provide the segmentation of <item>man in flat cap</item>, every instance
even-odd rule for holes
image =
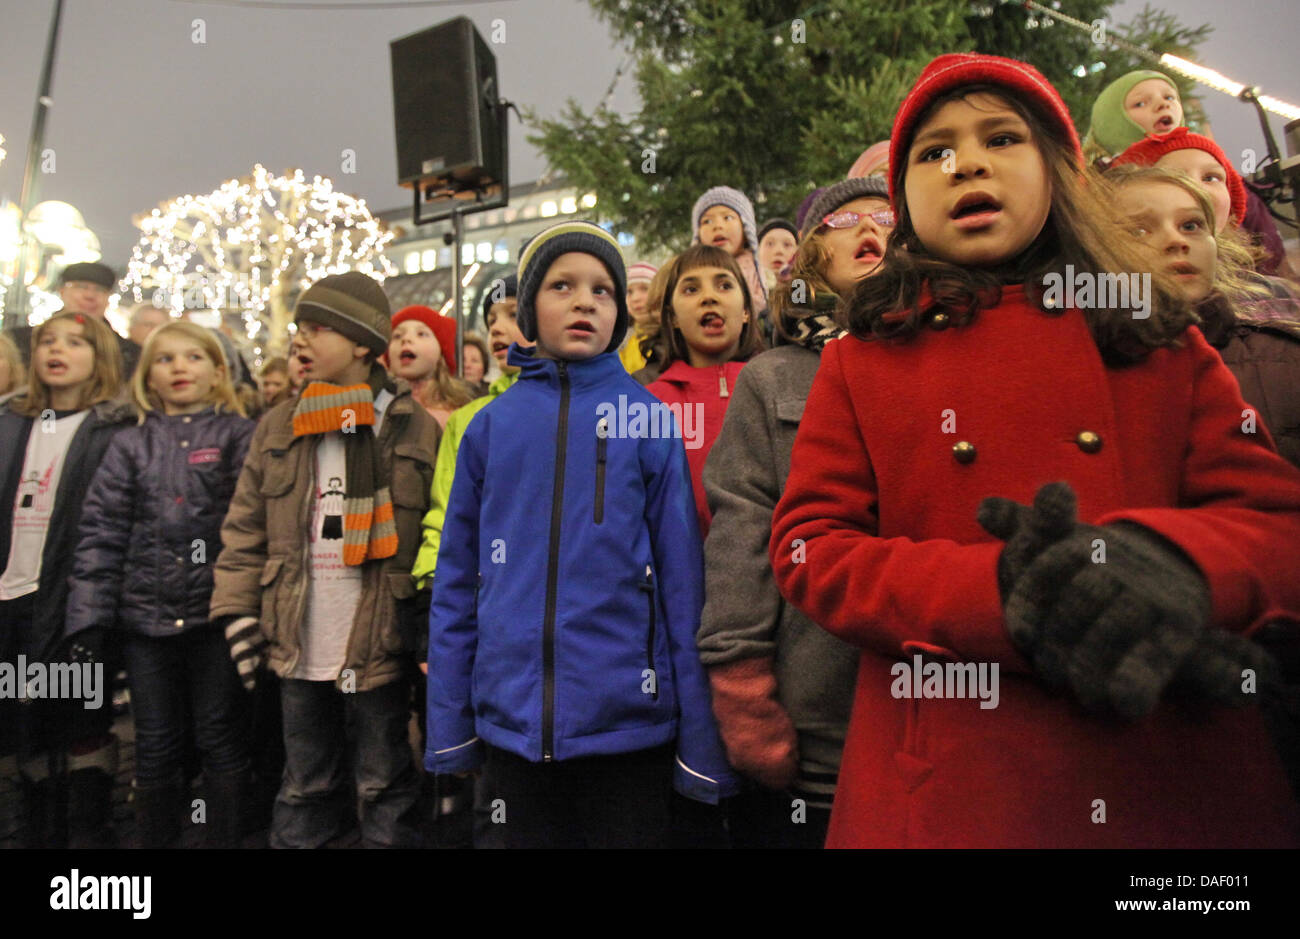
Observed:
[[[109,266],[99,262],[78,262],[67,266],[60,275],[58,293],[63,302],[63,311],[85,314],[104,320],[108,304],[116,286],[117,277]],[[117,336],[124,364],[124,382],[132,374],[139,359],[141,347],[131,340]],[[25,365],[30,366],[31,326],[21,326],[12,330],[10,334],[22,354]]]

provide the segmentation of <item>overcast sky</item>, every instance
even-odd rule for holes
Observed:
[[[212,191],[225,179],[246,174],[257,161],[276,171],[292,167],[333,177],[338,188],[364,198],[377,211],[410,203],[409,192],[397,186],[388,41],[458,15],[468,15],[488,39],[495,19],[505,20],[506,43],[494,45],[503,95],[552,117],[570,96],[589,108],[598,103],[624,55],[583,0],[491,0],[398,8],[355,10],[280,10],[178,0],[66,0],[45,146],[55,149],[56,173],[41,176],[39,197],[76,204],[102,242],[106,261],[123,269],[137,235],[129,218],[174,195]],[[1300,4],[1292,0],[1255,0],[1249,6],[1212,0],[1164,2],[1187,23],[1210,22],[1216,31],[1202,49],[1202,61],[1238,80],[1253,82],[1284,99],[1300,103],[1300,66],[1295,47],[1300,31]],[[0,130],[8,156],[0,166],[0,196],[18,202],[34,101],[53,0],[0,0]],[[1251,109],[1209,90],[1205,100],[1217,136],[1230,155],[1261,144]],[[546,168],[512,115],[511,172],[514,183],[534,179]],[[631,111],[638,105],[631,73],[624,76],[613,98],[614,107]],[[342,150],[356,150],[356,174],[340,174]],[[205,44],[192,42],[194,19],[204,19]],[[1130,0],[1116,9],[1121,22],[1143,3]]]

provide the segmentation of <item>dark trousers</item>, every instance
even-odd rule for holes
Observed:
[[[248,745],[242,728],[241,687],[224,635],[218,629],[198,629],[172,637],[159,638],[132,634],[125,637],[124,650],[131,690],[136,742],[136,779],[141,786],[156,786],[183,782],[187,717],[193,720],[194,737],[207,773],[225,775],[245,771],[249,765]]]
[[[548,763],[535,763],[494,747],[488,747],[484,794],[491,824],[501,833],[500,844],[512,848],[666,848],[672,823],[669,808],[673,754],[672,745],[622,754],[579,758]]]
[[[10,696],[0,697],[0,757],[18,753],[21,759],[28,759],[42,752],[63,760],[68,750],[83,742],[94,743],[110,731],[112,719],[111,692],[112,673],[107,667],[103,669],[102,707],[86,709],[84,701],[41,698],[21,700]],[[17,669],[19,656],[25,656],[29,665],[39,661],[33,619],[37,594],[33,593],[10,601],[0,601],[0,660]],[[16,675],[14,694],[25,676]]]
[[[726,812],[732,847],[738,849],[802,849],[819,850],[824,847],[830,818],[830,810],[808,805],[806,798],[787,792],[755,787],[728,800]]]
[[[338,692],[333,683],[287,679],[280,682],[286,759],[283,780],[274,806],[270,842],[272,848],[319,848],[343,832],[348,816],[346,766],[349,762],[354,775],[358,820],[364,847],[418,847],[421,842],[415,806],[419,795],[418,778],[407,732],[410,684],[398,680],[371,691],[350,693]]]

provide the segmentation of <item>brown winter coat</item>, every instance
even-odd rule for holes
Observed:
[[[268,641],[269,666],[282,678],[290,676],[300,657],[300,631],[306,610],[309,517],[318,437],[293,437],[292,418],[296,400],[277,405],[263,417],[256,430],[222,530],[223,549],[216,566],[210,617],[256,616]],[[437,422],[415,403],[406,384],[399,382],[396,398],[389,404],[378,436],[381,475],[376,484],[390,486],[399,545],[395,556],[363,564],[361,592],[338,689],[365,692],[399,679],[403,669],[403,656],[419,649],[420,636],[403,634],[398,615],[398,601],[410,601],[416,590],[410,574],[420,542],[422,518],[427,509],[440,432]]]

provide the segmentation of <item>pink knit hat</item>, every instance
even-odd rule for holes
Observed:
[[[652,281],[658,270],[658,268],[646,262],[637,262],[627,267],[627,283],[630,284],[635,281]]]

